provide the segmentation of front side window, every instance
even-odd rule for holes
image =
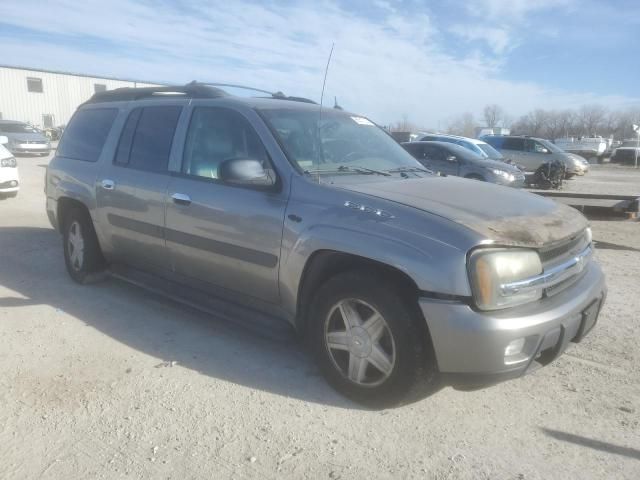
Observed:
[[[294,162],[303,170],[309,172],[327,173],[341,171],[350,168],[365,168],[379,170],[388,170],[400,168],[420,168],[421,164],[385,132],[366,118],[335,111],[323,111],[321,120],[317,110],[309,109],[265,108],[260,111],[283,146],[290,160]]]
[[[168,171],[168,165],[173,139],[180,114],[182,110],[182,106],[155,106],[135,109],[130,113],[122,133],[114,161],[117,164],[140,170],[155,172],[164,172]]]
[[[426,160],[433,161],[444,161],[447,153],[444,149],[431,145],[425,146],[424,157]]]
[[[526,149],[528,152],[541,154],[542,153],[549,153],[549,149],[546,148],[543,144],[538,141],[527,139],[526,142]]]
[[[267,169],[267,153],[257,134],[246,119],[237,112],[225,108],[209,107],[196,107],[194,111],[190,122],[185,145],[182,170],[184,174],[213,179],[218,179],[218,167],[227,160],[234,159],[251,159],[260,161]]]
[[[93,162],[97,161],[99,157],[118,112],[118,109],[108,108],[103,109],[87,109],[76,112],[66,129],[57,150],[58,156]]]
[[[41,78],[29,77],[27,79],[27,86],[28,92],[41,93],[43,92],[43,83]]]

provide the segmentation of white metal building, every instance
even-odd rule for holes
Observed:
[[[0,66],[0,119],[24,121],[40,128],[47,128],[67,124],[70,118],[79,105],[88,99],[97,91],[109,90],[121,87],[134,87],[155,86],[156,84],[127,80],[92,76],[81,74],[59,72],[9,66]]]

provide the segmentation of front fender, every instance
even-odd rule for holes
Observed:
[[[280,279],[280,289],[283,306],[288,313],[295,317],[300,285],[308,262],[317,251],[333,251],[360,257],[387,265],[404,273],[412,279],[420,290],[443,294],[466,296],[470,295],[465,263],[465,252],[446,244],[421,236],[412,240],[408,234],[391,236],[382,232],[365,231],[344,226],[323,224],[311,226],[299,234],[282,260]]]

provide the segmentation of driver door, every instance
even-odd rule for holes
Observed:
[[[226,184],[218,178],[218,168],[223,161],[233,158],[249,158],[261,161],[266,168],[270,168],[269,156],[258,135],[246,118],[236,110],[221,107],[195,106],[192,111],[182,157],[181,171],[174,174],[169,183],[166,207],[166,240],[173,271],[197,289],[219,293],[221,289],[273,303],[278,302],[278,267],[287,194],[276,187],[269,189]]]

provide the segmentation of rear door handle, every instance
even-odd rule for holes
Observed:
[[[179,193],[174,193],[171,197],[174,203],[187,206],[191,204],[191,199],[188,195]]]
[[[114,190],[115,188],[115,183],[113,180],[107,179],[105,179],[101,181],[101,185],[103,189],[108,190]]]

